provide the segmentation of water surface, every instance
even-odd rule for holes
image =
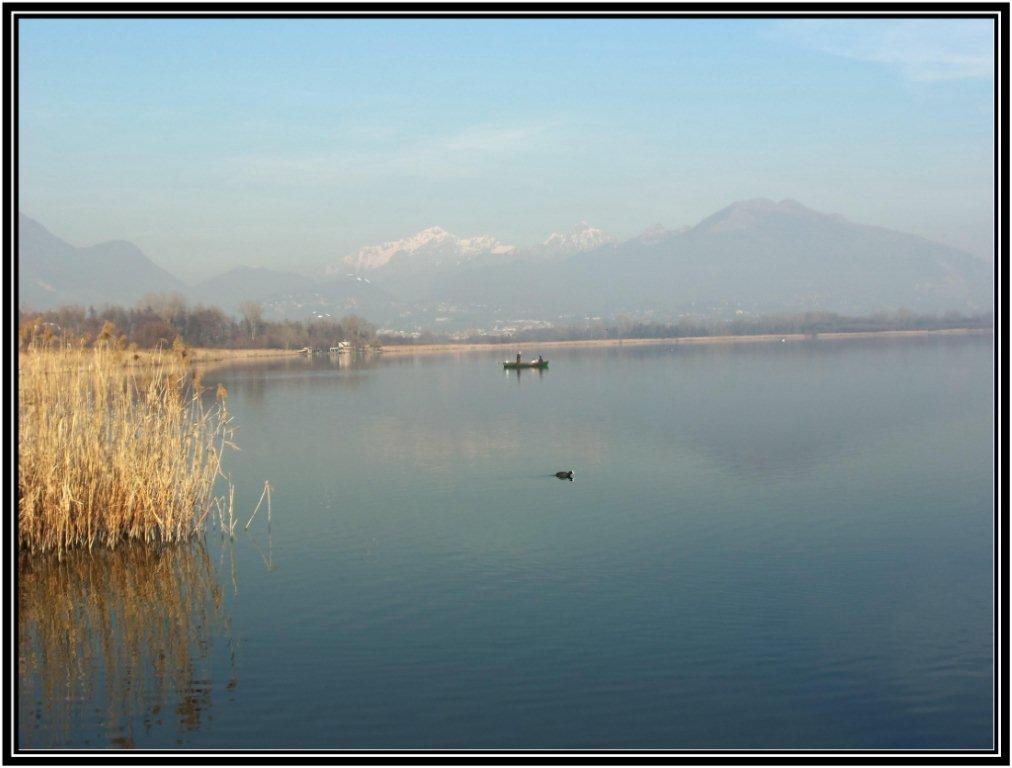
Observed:
[[[545,351],[551,370],[505,374],[494,353],[343,361],[290,359],[213,370],[204,382],[226,384],[242,451],[228,458],[245,523],[267,479],[274,487],[271,531],[263,514],[231,545],[214,533],[155,567],[124,561],[130,550],[68,564],[34,563],[20,575],[20,746],[450,748],[990,748],[992,739],[993,466],[992,339],[983,338]],[[555,479],[559,469],[575,469],[574,483]]]

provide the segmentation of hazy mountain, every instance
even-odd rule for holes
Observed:
[[[592,227],[585,221],[581,221],[578,225],[565,232],[554,232],[547,237],[536,250],[537,253],[549,256],[568,256],[593,250],[600,247],[618,242],[617,238],[597,228]]]
[[[24,214],[19,214],[18,235],[18,289],[20,306],[36,309],[46,309],[68,304],[87,306],[109,303],[131,305],[148,292],[186,291],[186,287],[180,280],[148,259],[135,244],[124,241],[112,241],[86,247],[74,246],[50,233],[44,226]]]
[[[266,316],[272,319],[304,319],[316,316],[340,316],[350,314],[364,315],[379,321],[395,315],[397,302],[387,291],[374,285],[369,279],[354,275],[339,275],[317,278],[290,272],[283,272],[257,267],[238,267],[203,282],[191,289],[189,295],[190,299],[219,307],[234,315],[243,301],[255,301],[261,304]]]
[[[403,273],[408,272],[429,271],[437,268],[458,266],[488,256],[503,257],[514,253],[516,248],[487,235],[468,238],[461,238],[437,226],[422,231],[412,236],[374,246],[367,246],[344,258],[341,264],[330,267],[327,273],[334,274],[352,273],[363,274],[378,270]]]
[[[242,301],[261,301],[274,295],[313,290],[319,281],[306,276],[290,272],[282,272],[259,267],[250,267],[240,266],[199,283],[189,291],[189,296],[194,300],[218,307],[233,313]]]
[[[363,248],[327,269],[329,276],[360,277],[371,281],[402,301],[410,304],[422,301],[438,300],[443,286],[452,276],[471,265],[487,266],[514,261],[518,253],[515,246],[503,243],[493,237],[486,235],[462,238],[435,225],[409,237]]]
[[[461,238],[437,226],[429,228],[409,237],[375,246],[364,247],[327,270],[329,274],[340,274],[366,276],[406,302],[428,305],[443,303],[444,298],[456,296],[456,291],[446,289],[465,278],[481,280],[484,273],[496,274],[501,268],[539,270],[546,259],[557,259],[589,251],[618,241],[615,237],[583,221],[568,231],[551,233],[543,242],[532,247],[522,248],[504,243],[489,235]]]
[[[646,244],[657,242],[673,234],[679,234],[686,231],[692,227],[687,226],[683,226],[673,230],[666,228],[661,223],[656,223],[644,231],[635,239]]]
[[[323,279],[259,268],[239,267],[190,289],[146,258],[136,247],[119,241],[81,249],[67,244],[27,217],[21,216],[19,285],[22,305],[43,308],[64,304],[133,303],[146,292],[180,291],[191,300],[214,304],[232,313],[243,299],[261,301],[268,316],[298,318],[355,313],[392,327],[473,327],[516,318],[569,322],[588,316],[612,317],[618,314],[672,318],[685,314],[706,316],[820,310],[857,314],[904,308],[917,312],[984,311],[993,309],[992,266],[959,250],[918,237],[814,211],[794,201],[757,199],[734,203],[689,228],[670,230],[658,225],[623,243],[584,222],[567,232],[555,233],[533,248],[520,249],[489,236],[460,238],[436,226],[400,240],[364,248],[331,266]]]
[[[521,262],[484,269],[471,265],[443,284],[443,296],[450,301],[495,306],[516,316],[557,318],[561,315],[682,314],[728,315],[739,309],[751,312],[787,312],[819,310],[860,313],[903,308],[923,312],[992,310],[993,279],[990,267],[975,257],[919,237],[882,228],[853,223],[841,217],[811,210],[796,202],[759,199],[735,203],[686,230],[651,230],[640,237],[547,263]]]
[[[310,280],[311,286],[294,288],[274,292],[258,299],[269,317],[297,319],[355,314],[377,323],[386,323],[403,311],[403,304],[387,291],[361,276],[335,276],[319,280]]]

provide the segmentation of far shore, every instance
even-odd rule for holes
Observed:
[[[780,342],[793,343],[812,340],[811,334],[760,334],[657,338],[605,339],[563,341],[515,341],[495,343],[464,343],[383,345],[381,351],[384,356],[401,356],[508,350],[511,358],[518,349],[526,354],[547,349],[569,349],[671,345],[682,346]],[[820,341],[832,341],[850,339],[898,338],[940,336],[993,335],[993,328],[956,328],[952,329],[833,332],[818,333],[815,338]]]
[[[784,342],[793,343],[813,340],[810,334],[788,334],[717,335],[713,336],[605,339],[558,341],[515,341],[491,343],[473,343],[407,344],[384,345],[376,351],[383,356],[433,355],[501,351],[511,359],[519,349],[529,360],[541,350],[625,347],[722,345]],[[301,350],[293,349],[240,349],[190,348],[190,363],[199,365],[265,361],[302,356]],[[869,332],[821,332],[815,338],[820,341],[834,341],[852,339],[889,339],[943,336],[993,335],[993,328],[956,328],[952,329],[875,331]],[[153,350],[137,350],[138,357],[128,362],[137,365],[152,364],[160,354]]]

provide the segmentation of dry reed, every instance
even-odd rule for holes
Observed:
[[[224,477],[221,467],[222,451],[234,447],[225,389],[219,385],[216,399],[205,398],[199,375],[188,368],[192,353],[180,341],[158,354],[150,366],[131,365],[135,354],[109,323],[92,346],[56,340],[43,326],[22,328],[18,383],[18,539],[22,550],[63,552],[75,546],[114,545],[127,540],[160,543],[183,541],[199,530],[212,508],[216,508],[223,532],[226,517],[234,521],[231,486],[226,500],[214,496],[215,482]]]

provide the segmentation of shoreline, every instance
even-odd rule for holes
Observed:
[[[764,334],[676,337],[641,339],[634,338],[531,342],[459,343],[411,345],[403,344],[381,346],[380,353],[384,356],[404,356],[511,350],[510,358],[518,347],[532,349],[567,349],[653,346],[665,345],[676,346],[718,345],[748,343],[774,343],[783,340],[794,343],[812,340],[811,334]],[[943,329],[836,332],[818,333],[814,340],[834,341],[848,339],[906,338],[936,336],[993,335],[993,328],[955,328]]]
[[[786,344],[810,341],[835,341],[853,339],[889,339],[983,335],[993,335],[993,328],[953,328],[945,329],[867,331],[839,331],[819,333],[814,339],[808,334],[758,334],[641,338],[606,339],[476,343],[404,344],[384,345],[369,354],[391,357],[396,357],[505,351],[511,359],[518,347],[529,354],[538,350],[563,349],[598,349],[619,347],[672,346],[695,346],[774,343],[783,339]],[[189,364],[197,366],[226,365],[233,362],[264,362],[285,358],[303,357],[299,350],[254,348],[248,349],[190,348]],[[137,350],[138,358],[124,360],[128,367],[152,365],[161,356],[153,350]],[[161,355],[173,353],[163,351]]]

